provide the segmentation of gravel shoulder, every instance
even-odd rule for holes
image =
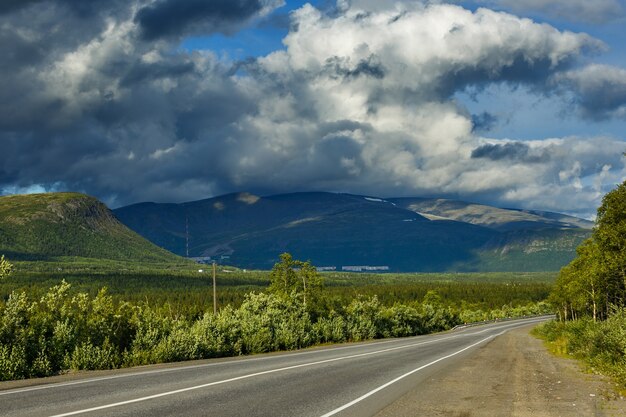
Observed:
[[[530,326],[508,332],[483,346],[466,358],[458,368],[448,368],[432,376],[428,384],[422,384],[380,412],[377,417],[431,416],[462,417],[491,416],[537,417],[570,416],[626,416],[626,399],[617,396],[609,379],[600,376],[584,373],[577,361],[551,355],[541,341],[529,334]]]

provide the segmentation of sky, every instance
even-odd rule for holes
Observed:
[[[592,219],[604,194],[626,179],[626,5],[623,0],[451,0],[447,1],[329,0],[310,1],[246,0],[2,0],[0,10],[0,194],[75,190],[99,197],[112,208],[143,201],[176,202],[196,200],[241,190],[261,195],[299,191],[332,191],[387,197],[416,196],[453,198],[499,206],[558,211]]]

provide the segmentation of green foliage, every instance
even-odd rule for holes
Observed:
[[[280,261],[275,264],[270,274],[270,285],[268,290],[272,293],[285,297],[301,297],[305,309],[307,305],[307,299],[311,303],[317,301],[317,297],[320,291],[323,287],[323,280],[315,268],[309,261],[305,262],[296,260],[288,253],[284,253],[280,255]]]
[[[382,318],[386,323],[386,330],[385,337],[403,337],[413,335],[423,334],[427,332],[427,327],[424,316],[420,313],[418,309],[414,307],[401,304],[397,304],[383,310],[381,314]]]
[[[554,321],[548,322],[536,328],[535,333],[547,341],[548,345],[556,352],[573,356],[583,361],[593,369],[600,372],[614,377],[622,387],[626,387],[626,309],[621,308],[614,311],[607,320],[595,322],[588,317],[574,321],[562,322]]]
[[[5,258],[3,254],[1,257],[0,255],[0,281],[4,280],[4,279],[10,275],[13,267],[13,265],[8,262]]]
[[[76,346],[71,354],[65,357],[64,368],[75,370],[86,370],[113,369],[118,367],[119,363],[119,355],[113,345],[106,339],[102,346],[95,345],[89,340],[83,342]],[[46,371],[50,369],[50,362],[45,358],[46,367],[44,368]],[[37,368],[38,364],[36,362],[33,367]]]
[[[62,271],[40,264],[34,272],[30,263],[19,263],[11,279],[0,283],[0,380],[46,376],[69,370],[99,369],[303,348],[317,344],[364,340],[381,337],[402,337],[447,329],[461,322],[546,312],[543,301],[549,292],[548,275],[521,275],[518,282],[506,282],[514,277],[510,275],[473,275],[469,274],[417,275],[326,274],[329,287],[322,288],[318,273],[311,265],[286,256],[271,274],[264,272],[246,272],[225,268],[218,271],[218,294],[222,308],[212,315],[210,275],[182,270],[164,271],[137,269],[113,272],[104,265],[94,271],[76,269],[76,262]],[[67,278],[59,283],[61,275]]]
[[[45,376],[68,370],[107,369],[128,366],[294,349],[325,343],[366,340],[381,337],[400,337],[445,330],[461,322],[458,311],[444,304],[444,298],[431,290],[422,302],[398,303],[386,307],[376,296],[357,296],[348,303],[312,316],[299,296],[287,296],[271,293],[248,293],[239,307],[225,306],[216,315],[208,313],[192,317],[182,315],[167,304],[154,308],[146,302],[133,304],[116,300],[103,288],[93,295],[76,290],[65,280],[35,298],[29,298],[25,292],[12,292],[0,307],[0,380]],[[522,308],[503,309],[488,314],[528,313]]]
[[[548,323],[538,330],[539,334],[548,340],[557,352],[571,354],[585,361],[592,367],[617,378],[626,388],[626,181],[604,196],[598,211],[596,226],[591,237],[578,248],[576,259],[562,269],[549,299],[557,309],[561,322]]]
[[[612,305],[620,307],[626,305],[626,181],[604,197],[602,204],[598,209],[597,224],[591,237],[577,249],[577,258],[562,269],[550,298],[553,304],[558,308],[560,318],[566,320],[589,316],[594,320],[609,318]]]
[[[350,339],[356,341],[371,339],[382,336],[383,330],[383,321],[381,315],[381,306],[376,296],[370,298],[358,297],[349,304],[346,309],[347,333]]]

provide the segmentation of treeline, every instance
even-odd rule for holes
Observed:
[[[337,279],[335,274],[321,273],[325,283],[321,302],[323,310],[337,309],[348,304],[357,296],[377,297],[382,305],[391,306],[396,303],[410,304],[417,300],[422,300],[429,291],[436,291],[441,298],[442,304],[457,311],[482,311],[483,316],[488,317],[494,311],[519,310],[547,299],[552,287],[547,278],[540,275],[520,278],[519,282],[514,282],[515,275],[506,275],[496,278],[479,274],[465,274],[453,277],[441,274],[399,274],[392,278],[387,274],[375,276],[353,274]],[[125,302],[136,304],[148,301],[152,305],[167,305],[176,314],[196,319],[212,309],[212,281],[210,273],[197,273],[178,272],[126,271],[89,273],[68,271],[32,272],[19,265],[9,280],[0,283],[0,306],[13,291],[26,292],[32,300],[39,298],[64,278],[75,290],[95,296],[102,287],[106,287],[115,304]],[[235,270],[226,272],[218,267],[218,308],[229,304],[238,307],[243,303],[248,293],[266,291],[270,283],[269,273],[265,271],[244,272]],[[491,282],[482,282],[488,278]]]
[[[549,323],[537,329],[537,334],[547,339],[555,350],[573,355],[585,361],[595,369],[615,376],[622,385],[626,387],[626,181],[605,196],[597,213],[597,222],[591,237],[577,249],[578,257],[562,269],[550,297],[551,302],[555,306],[560,322]]]
[[[590,238],[577,249],[577,257],[568,265],[562,269],[550,298],[552,302],[558,309],[559,317],[563,320],[591,317],[595,320],[602,320],[608,318],[614,308],[625,306],[626,296],[626,181],[604,196],[602,203],[597,212],[596,226]]]
[[[13,292],[0,307],[0,380],[47,376],[70,370],[95,369],[109,369],[128,366],[294,349],[325,343],[368,340],[374,338],[411,336],[444,330],[466,321],[477,321],[499,317],[543,313],[549,308],[546,303],[531,303],[526,306],[506,307],[496,310],[462,309],[445,306],[438,292],[428,291],[422,299],[385,306],[376,296],[356,296],[343,305],[329,306],[321,277],[309,263],[294,260],[286,253],[270,274],[271,286],[264,292],[247,294],[240,306],[227,305],[216,314],[184,315],[167,304],[116,302],[104,288],[94,295],[75,290],[65,280],[33,300],[24,292]],[[6,272],[10,272],[10,265],[5,262]]]

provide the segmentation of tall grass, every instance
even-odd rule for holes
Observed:
[[[548,322],[538,327],[534,331],[536,335],[544,339],[553,352],[574,357],[583,361],[594,371],[614,377],[622,388],[626,388],[626,308],[615,309],[607,320],[595,322],[590,318],[583,318],[578,320],[565,322],[555,321]]]

